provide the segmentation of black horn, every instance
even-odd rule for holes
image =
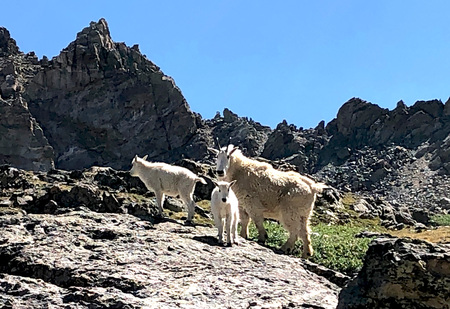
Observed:
[[[216,141],[216,145],[218,148],[220,152],[221,148],[219,141],[219,139],[217,136],[215,140]]]
[[[228,148],[229,146],[231,141],[231,137],[229,137],[226,148],[227,154],[228,152]]]

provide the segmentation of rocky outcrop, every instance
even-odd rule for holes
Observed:
[[[11,37],[9,32],[6,28],[2,27],[0,27],[0,57],[7,57],[13,55],[15,55],[19,53],[19,49],[17,45],[15,40]]]
[[[216,230],[205,225],[187,226],[177,220],[155,220],[156,208],[153,198],[145,194],[137,178],[132,178],[126,173],[98,167],[80,171],[53,170],[47,173],[33,173],[2,165],[0,169],[0,228],[0,307],[17,307],[38,308],[51,305],[56,308],[70,307],[85,308],[168,308],[185,307],[212,308],[222,306],[234,308],[263,307],[286,308],[335,308],[340,288],[326,279],[307,270],[315,267],[309,263],[305,265],[301,259],[278,254],[252,241],[242,240],[238,246],[228,247],[218,246]]]
[[[316,169],[319,154],[321,150],[327,142],[329,138],[324,129],[324,122],[322,122],[314,129],[308,129],[298,128],[294,125],[288,125],[286,121],[284,121],[277,125],[276,129],[271,132],[264,146],[264,149],[261,156],[270,160],[278,160],[283,159],[284,162],[292,164],[296,166],[298,171],[302,173],[308,173],[312,174]]]
[[[28,77],[33,75],[36,70],[36,59],[33,53],[25,55],[19,51],[15,41],[11,38],[9,32],[4,28],[0,28],[0,138],[0,164],[9,163],[21,168],[32,170],[48,170],[54,167],[53,158],[53,149],[50,145],[38,123],[29,111],[27,102],[22,98],[21,94],[24,90],[24,86]]]
[[[364,266],[357,276],[340,292],[338,309],[346,309],[371,308],[378,309],[397,308],[402,309],[429,308],[444,309],[450,307],[450,295],[449,291],[450,281],[450,248],[418,240],[390,238],[378,238],[371,243],[365,258]]]
[[[376,105],[357,98],[353,98],[344,104],[339,111],[337,117],[326,126],[327,133],[332,137],[321,153],[320,165],[324,166],[330,162],[340,164],[350,157],[350,153],[354,150],[369,147],[380,149],[387,145],[393,144],[411,149],[416,149],[425,143],[429,144],[428,151],[433,154],[435,158],[439,157],[442,163],[447,163],[446,151],[441,152],[440,147],[446,145],[444,140],[450,134],[450,126],[449,101],[445,105],[438,100],[416,102],[413,106],[407,107],[401,100],[393,111],[383,109]],[[438,154],[442,152],[442,157]]]
[[[8,163],[21,168],[31,170],[48,170],[54,167],[53,158],[53,149],[48,142],[36,120],[32,117],[27,108],[26,103],[21,97],[7,100],[0,99],[0,136],[0,164]]]
[[[31,80],[24,94],[29,104],[30,111],[41,125],[50,143],[54,147],[57,167],[65,169],[78,169],[94,165],[107,166],[118,168],[128,167],[134,154],[148,154],[151,160],[173,161],[181,158],[182,154],[189,157],[201,152],[195,146],[190,144],[199,126],[199,117],[190,111],[189,107],[180,90],[169,76],[164,75],[158,67],[141,54],[137,45],[130,48],[123,44],[112,41],[106,20],[102,19],[79,32],[76,39],[56,57],[50,60],[44,59],[40,61],[41,68]]]
[[[230,142],[231,144],[238,145],[246,155],[254,157],[260,155],[271,131],[270,127],[261,125],[261,124],[251,119],[245,117],[241,117],[226,108],[223,111],[223,117],[218,112],[213,119],[205,121],[205,124],[210,130],[211,139],[218,139],[221,145],[224,146]],[[214,142],[213,145],[217,145]]]

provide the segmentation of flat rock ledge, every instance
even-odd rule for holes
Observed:
[[[278,254],[251,241],[242,240],[239,245],[231,247],[217,246],[215,229],[199,226],[193,227],[174,221],[168,221],[153,225],[152,223],[127,214],[96,213],[82,206],[69,212],[55,215],[43,214],[30,214],[11,208],[0,216],[0,307],[5,308],[336,308],[340,288],[326,279],[306,270],[301,259]]]

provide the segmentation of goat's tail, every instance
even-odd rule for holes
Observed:
[[[194,180],[196,180],[196,182],[201,182],[201,183],[206,185],[207,183],[202,177],[198,177]]]
[[[311,183],[311,188],[314,193],[322,193],[323,190],[327,188],[331,188],[329,186],[323,183],[313,183],[312,185]]]

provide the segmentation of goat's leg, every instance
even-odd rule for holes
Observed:
[[[223,224],[224,226],[223,218],[217,217],[217,219],[215,218],[216,227],[218,228],[218,242],[219,244],[223,244],[224,243],[223,230]]]
[[[262,214],[259,214],[252,218],[258,231],[258,242],[264,244],[268,236],[268,235],[263,225],[264,219],[262,216]]]
[[[230,247],[232,244],[231,226],[232,224],[232,217],[230,213],[228,213],[226,217],[226,225],[227,239],[227,243]]]
[[[266,243],[265,242],[268,237],[268,236],[263,224],[264,222],[264,216],[263,211],[264,207],[260,201],[258,200],[254,200],[254,198],[251,202],[251,208],[247,209],[247,212],[250,216],[252,220],[253,220],[258,231],[258,242],[262,243]]]
[[[296,241],[301,237],[303,244],[303,253],[302,257],[307,258],[311,256],[313,252],[312,245],[311,247],[310,233],[308,221],[307,217],[299,217],[298,220],[292,220],[290,217],[288,220],[284,220],[283,225],[289,232],[289,237],[285,244],[280,249],[286,253],[291,253],[294,249]]]
[[[193,195],[191,194],[188,196],[181,197],[182,200],[188,209],[187,222],[191,222],[193,219],[195,211],[195,203],[193,199]]]
[[[155,192],[157,206],[158,208],[159,216],[163,217],[163,209],[164,197],[165,199],[164,193],[160,192]]]
[[[250,220],[250,218],[248,214],[243,208],[239,207],[239,211],[240,217],[241,227],[240,236],[246,239],[248,239],[248,233],[249,235],[248,227]]]
[[[303,252],[302,257],[304,258],[308,258],[312,256],[313,254],[313,249],[311,243],[310,235],[309,218],[305,217],[301,217],[300,232],[300,238],[302,239],[303,243]]]
[[[231,217],[232,220],[231,227],[232,242],[236,244],[238,244],[237,233],[237,227],[239,219],[239,217],[238,213],[234,213]]]
[[[295,245],[295,243],[298,238],[298,232],[296,231],[291,231],[293,230],[287,232],[289,232],[289,237],[285,244],[281,247],[281,250],[286,253],[290,253],[293,252]]]
[[[292,253],[294,249],[295,245],[295,243],[297,240],[300,233],[300,226],[302,218],[303,217],[293,217],[290,215],[286,214],[285,213],[280,221],[280,222],[284,228],[288,231],[289,235],[289,239],[285,242],[281,248],[282,251],[286,253]]]

